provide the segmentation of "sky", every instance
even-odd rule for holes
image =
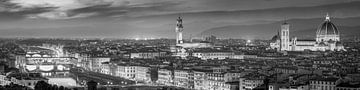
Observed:
[[[176,18],[181,15],[184,19],[184,32],[186,37],[192,36],[201,37],[201,32],[205,31],[209,29],[231,25],[247,25],[269,23],[284,20],[284,18],[291,19],[296,19],[319,18],[323,17],[325,13],[329,13],[337,18],[360,17],[360,0],[0,0],[0,37],[39,37],[62,38],[175,38],[175,30]],[[311,8],[315,8],[312,12]],[[252,36],[257,37],[257,35]]]

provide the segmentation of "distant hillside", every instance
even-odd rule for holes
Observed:
[[[280,31],[280,25],[284,22],[276,22],[274,23],[265,24],[247,25],[233,25],[221,27],[212,28],[205,31],[200,34],[203,35],[214,35],[220,37],[242,38],[245,39],[269,39],[276,34],[279,29]],[[288,23],[290,23],[290,32],[293,32],[289,35],[299,37],[310,38],[315,35],[316,29],[319,25],[323,22],[324,18],[315,18],[313,19],[297,19],[287,20]],[[352,18],[333,18],[331,19],[334,24],[337,25],[340,31],[343,36],[355,35],[359,33],[360,33],[359,26],[360,28],[360,23],[351,23],[360,21],[360,17],[354,17]]]
[[[338,26],[338,29],[340,33],[341,39],[353,39],[355,36],[360,37],[360,26],[350,27]],[[311,29],[303,30],[302,30],[290,32],[290,33],[292,37],[295,36],[299,38],[307,39],[311,39],[315,38],[315,36],[316,28]]]

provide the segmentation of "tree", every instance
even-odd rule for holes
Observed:
[[[57,85],[53,85],[52,88],[52,90],[59,90],[58,86]]]
[[[64,86],[60,86],[58,90],[65,90]]]
[[[35,90],[47,90],[50,85],[46,82],[44,81],[38,81],[35,86],[35,88],[34,86]]]

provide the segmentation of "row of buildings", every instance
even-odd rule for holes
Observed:
[[[277,68],[274,68],[273,72],[263,73],[247,71],[235,71],[230,69],[226,67],[210,67],[206,66],[201,69],[197,67],[182,69],[175,69],[165,68],[159,69],[158,74],[158,80],[156,81],[158,84],[172,86],[180,87],[189,89],[202,90],[360,90],[360,83],[356,81],[355,82],[351,81],[350,77],[341,77],[323,76],[319,73],[320,74],[313,74],[309,71],[297,69],[292,69],[274,70]]]
[[[123,78],[140,82],[150,82],[150,67],[147,66],[126,64],[116,63],[111,62],[110,59],[111,58],[103,57],[98,57],[94,58],[89,58],[85,59],[81,62],[78,62],[82,65],[79,67],[84,67],[85,69],[89,71],[96,72],[109,75],[115,76]]]
[[[238,81],[240,77],[244,75],[244,73],[239,71],[227,71],[230,70],[226,67],[219,67],[203,66],[199,66],[201,67],[196,67],[180,69],[162,68],[161,67],[158,71],[158,79],[156,82],[159,84],[165,85],[174,86],[190,89],[201,90],[238,90],[239,86],[238,88],[239,83]]]
[[[1,74],[0,77],[0,86],[15,85],[15,84],[20,86],[24,86],[23,87],[22,89],[15,89],[18,90],[25,90],[27,88],[34,89],[36,85],[39,81],[43,81],[48,82],[49,79],[48,79],[44,77],[39,73],[10,73],[12,74],[5,75]]]

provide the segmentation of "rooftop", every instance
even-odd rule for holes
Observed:
[[[360,88],[360,82],[356,82],[358,83],[341,83],[336,86],[337,87],[341,87],[354,88]]]
[[[332,82],[336,82],[336,81],[340,79],[335,77],[330,77],[328,78],[318,78],[311,80],[314,81],[323,81]]]

